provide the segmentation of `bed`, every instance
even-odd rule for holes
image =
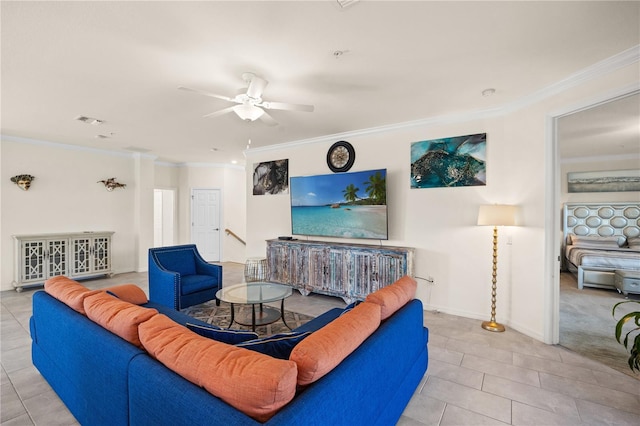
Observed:
[[[568,203],[564,205],[563,238],[564,267],[577,276],[578,288],[589,287],[615,289],[614,276],[616,271],[640,271],[640,203],[627,202],[625,203]]]

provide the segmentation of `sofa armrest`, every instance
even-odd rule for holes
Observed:
[[[152,254],[149,254],[148,270],[149,290],[149,301],[163,305],[174,309],[178,309],[179,285],[180,275],[176,272],[166,270],[152,259]]]

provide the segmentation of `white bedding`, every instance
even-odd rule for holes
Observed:
[[[612,270],[640,270],[640,251],[627,248],[607,248],[606,250],[582,247],[571,245],[566,245],[566,259],[575,266],[608,268]]]

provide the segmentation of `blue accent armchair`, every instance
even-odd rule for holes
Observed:
[[[149,249],[148,257],[149,301],[156,303],[178,310],[215,299],[215,294],[222,286],[222,266],[207,263],[199,254],[194,244],[163,247]]]

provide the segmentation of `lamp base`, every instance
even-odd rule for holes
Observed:
[[[494,332],[503,332],[505,331],[505,327],[503,325],[498,323],[494,321],[483,321],[481,325],[483,329]]]

